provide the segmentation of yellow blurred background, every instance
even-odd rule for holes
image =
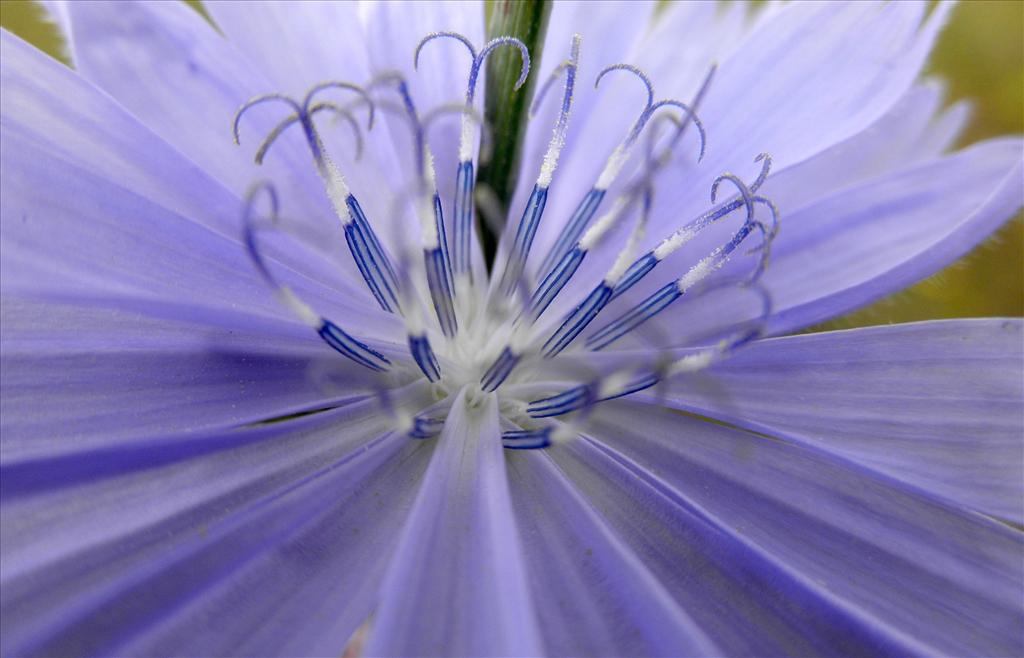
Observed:
[[[996,135],[1024,133],[1024,3],[1019,0],[966,0],[957,7],[932,56],[927,73],[947,79],[950,100],[971,99],[974,105],[973,118],[961,141],[961,145]],[[912,288],[876,303],[851,315],[830,322],[825,328],[839,328],[935,318],[1024,315],[1024,215],[1019,214],[999,232],[959,262]],[[1,0],[0,5],[0,25],[57,57],[61,43],[55,28],[41,19],[41,10],[30,0]]]

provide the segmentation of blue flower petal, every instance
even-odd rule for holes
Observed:
[[[754,344],[718,366],[702,379],[679,379],[665,401],[680,408],[819,447],[953,503],[1020,523],[1024,522],[1024,404],[1022,385],[1022,325],[1020,319],[976,319],[926,322],[774,339]]]
[[[816,447],[690,418],[652,406],[626,402],[602,413],[588,434],[607,448],[575,443],[553,454],[559,465],[681,603],[728,654],[845,655],[1019,655],[1022,649],[1020,594],[1024,579],[1021,557],[1024,541],[1020,533],[980,515],[942,503],[904,484]],[[780,400],[791,389],[788,384],[776,384]]]
[[[256,177],[271,177],[281,187],[287,213],[328,221],[332,215],[302,139],[282,139],[261,168],[252,161],[259,142],[281,118],[270,108],[266,112],[247,114],[241,133],[242,146],[234,146],[230,126],[236,110],[252,96],[281,90],[195,11],[179,2],[133,3],[53,2],[50,9],[61,12],[68,22],[76,70],[85,78],[108,93],[133,116],[236,195],[242,195]],[[67,84],[52,88],[68,94]]]
[[[372,610],[376,588],[398,529],[429,459],[429,446],[395,434],[381,436],[383,422],[372,403],[259,428],[186,436],[111,451],[104,462],[86,458],[34,465],[35,479],[23,468],[4,480],[3,515],[4,569],[0,599],[5,623],[3,654],[233,655],[335,655]],[[47,477],[62,472],[72,477],[65,480]]]
[[[647,569],[634,549],[596,512],[592,501],[553,463],[546,451],[517,451],[506,457],[517,519],[522,531],[524,550],[544,638],[545,656],[586,655],[703,656],[722,655],[722,649],[694,623],[698,612],[675,602],[663,582]]]
[[[453,403],[435,452],[384,581],[366,655],[541,655],[539,634],[506,478],[505,452],[501,446],[496,396],[488,395],[476,405],[470,403],[464,390]]]

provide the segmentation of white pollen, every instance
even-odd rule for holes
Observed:
[[[579,242],[580,246],[583,250],[589,250],[594,247],[607,231],[611,229],[619,218],[627,205],[627,200],[626,196],[620,196],[615,201],[611,209],[597,220],[584,234]]]
[[[615,180],[625,164],[628,157],[628,150],[620,144],[611,155],[608,159],[595,185],[595,189],[607,190]]]
[[[460,162],[467,162],[473,160],[473,123],[469,115],[464,113],[461,119],[461,129],[459,155]]]
[[[406,295],[402,305],[403,310],[405,311],[403,315],[407,334],[411,337],[421,337],[425,335],[425,323],[423,317],[423,312],[421,306],[418,302],[418,298],[413,298],[413,295]]]
[[[617,256],[615,261],[612,267],[605,276],[605,284],[613,288],[626,271],[631,263],[638,245],[643,238],[645,231],[645,227],[643,219],[641,219],[630,234],[627,243]]]
[[[708,350],[698,353],[685,356],[671,364],[666,371],[666,378],[678,374],[693,372],[704,369],[713,363],[715,356],[715,352],[711,350]]]
[[[508,346],[513,354],[519,356],[523,354],[529,346],[533,339],[532,325],[526,325],[520,324],[515,327],[509,339]]]
[[[546,151],[537,181],[537,186],[545,188],[550,186],[554,172],[558,164],[560,155],[565,143],[565,137],[564,132],[555,127],[554,133]]]
[[[663,260],[691,240],[696,234],[695,230],[688,228],[683,228],[678,230],[659,244],[653,252],[654,257],[659,261]]]
[[[564,444],[574,439],[579,435],[577,431],[572,428],[568,423],[557,423],[551,431],[549,435],[549,438],[552,444]]]
[[[433,154],[428,147],[424,149],[424,176],[425,188],[416,203],[421,226],[422,245],[425,250],[436,249],[439,245],[439,238],[434,211],[434,192],[436,188],[436,183]]]
[[[350,191],[341,172],[331,159],[325,155],[320,167],[327,195],[336,214],[343,224],[347,225],[353,221],[347,202]]]
[[[396,411],[393,420],[394,430],[400,434],[409,434],[415,427],[414,417],[405,411]]]
[[[684,293],[692,287],[710,274],[716,269],[715,254],[713,254],[704,258],[695,265],[684,275],[677,280],[677,287],[680,293]]]
[[[625,390],[632,378],[630,373],[623,372],[614,373],[600,382],[597,394],[598,400],[618,394]]]

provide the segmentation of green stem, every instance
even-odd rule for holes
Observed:
[[[520,52],[514,48],[498,48],[488,57],[485,99],[485,119],[491,130],[494,147],[490,161],[480,167],[477,184],[490,187],[500,205],[502,221],[506,216],[517,181],[518,167],[528,114],[527,101],[531,98],[537,76],[531,72],[526,84],[517,91],[512,91],[521,69]],[[503,36],[512,36],[521,40],[528,48],[534,65],[539,64],[542,44],[552,3],[544,0],[491,0],[488,4],[488,39]],[[483,222],[478,222],[486,262],[489,270],[494,260],[498,236]]]

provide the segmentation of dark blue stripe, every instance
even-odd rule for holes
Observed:
[[[590,323],[606,305],[610,301],[612,289],[603,282],[592,290],[585,300],[570,313],[556,332],[544,343],[543,354],[545,358],[552,358],[566,348]]]
[[[518,226],[512,249],[503,274],[500,288],[505,296],[510,295],[514,290],[521,276],[530,252],[534,238],[545,208],[549,189],[535,184]]]
[[[424,255],[428,287],[437,317],[444,335],[450,338],[455,336],[457,332],[457,327],[451,290],[444,266],[444,257],[440,248],[424,250]]]
[[[636,284],[654,268],[659,261],[655,257],[653,251],[645,254],[636,260],[625,272],[613,289],[610,301],[613,300]]]
[[[431,418],[415,417],[413,429],[407,434],[410,438],[419,439],[426,439],[437,435],[443,427],[445,421],[435,418]]]
[[[439,246],[442,252],[446,278],[448,282],[450,289],[453,289],[452,267],[447,240],[442,204],[436,191],[433,197],[433,201],[435,220],[435,224],[438,235]]]
[[[408,341],[409,343],[410,352],[420,369],[430,382],[435,382],[440,380],[440,372],[437,360],[433,352],[428,339],[425,335],[421,336],[410,336]]]
[[[453,249],[454,253],[453,268],[456,273],[470,273],[470,238],[472,227],[474,208],[473,198],[474,184],[474,169],[472,161],[459,162],[456,181],[456,189],[454,205],[454,224]]]
[[[591,189],[581,201],[568,223],[563,227],[562,231],[546,257],[539,271],[544,275],[548,274],[563,255],[567,251],[577,242],[605,196],[606,190]]]
[[[365,344],[351,336],[331,321],[324,319],[317,332],[325,342],[337,351],[360,364],[377,371],[386,371],[390,365],[390,361],[380,353],[374,350]]]
[[[373,272],[375,268],[368,262],[367,252],[368,248],[358,228],[354,223],[349,223],[344,229],[347,244],[355,262],[369,289],[384,311],[393,312],[389,302],[385,297]]]
[[[397,290],[397,275],[386,252],[377,237],[355,197],[350,194],[346,199],[346,203],[359,229],[366,238],[374,260],[387,276],[386,281],[392,290]]]
[[[519,430],[502,432],[502,443],[504,448],[509,449],[538,449],[550,446],[551,428],[543,428],[538,430]]]
[[[534,320],[538,319],[575,273],[587,253],[575,245],[561,260],[557,265],[545,278],[531,300],[530,312]]]
[[[600,350],[614,342],[627,333],[650,319],[681,296],[677,283],[674,281],[661,288],[635,307],[617,319],[605,326],[587,339],[587,346],[593,350]]]
[[[481,388],[486,392],[493,392],[504,382],[520,360],[521,356],[512,354],[510,348],[505,347],[499,356],[481,379]]]

